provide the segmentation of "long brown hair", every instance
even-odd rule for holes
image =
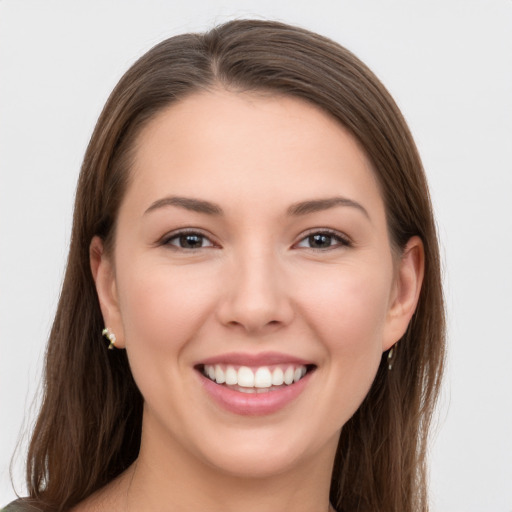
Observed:
[[[124,75],[112,93],[98,121],[87,150],[78,182],[70,250],[62,291],[47,350],[43,402],[28,453],[27,478],[30,497],[46,511],[65,511],[99,489],[125,470],[138,456],[141,431],[143,399],[133,380],[125,351],[108,351],[101,335],[103,322],[89,263],[89,245],[94,235],[102,236],[107,248],[112,246],[118,210],[129,181],[129,171],[136,136],[158,111],[192,93],[220,86],[236,90],[260,90],[298,97],[317,105],[336,118],[354,135],[372,163],[385,202],[391,243],[398,252],[414,234],[420,236],[425,247],[425,276],[417,310],[395,353],[393,369],[389,371],[384,353],[374,384],[360,408],[342,429],[332,477],[331,500],[338,511],[425,512],[428,508],[426,480],[426,442],[443,366],[445,324],[437,236],[424,172],[413,139],[397,106],[374,74],[349,51],[328,39],[302,29],[271,21],[234,20],[203,34],[187,34],[166,39],[140,58]]]

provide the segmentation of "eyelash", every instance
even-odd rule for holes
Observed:
[[[300,247],[300,243],[315,236],[325,236],[336,241],[335,245],[332,245],[326,248],[302,247],[302,248],[315,250],[316,251],[321,251],[332,250],[337,248],[346,247],[352,247],[353,245],[351,241],[347,236],[340,233],[336,231],[327,229],[322,229],[318,230],[313,230],[308,233],[302,237],[298,244],[294,245]]]
[[[325,229],[319,230],[312,230],[300,239],[298,243],[294,244],[294,247],[309,249],[316,251],[324,251],[331,250],[342,247],[352,247],[352,243],[349,238],[336,231]],[[185,230],[173,233],[165,237],[161,240],[160,245],[169,246],[176,250],[181,250],[189,252],[195,251],[206,248],[215,247],[219,247],[215,243],[211,241],[209,237],[197,230]],[[199,238],[203,241],[208,241],[209,245],[198,247],[183,247],[179,245],[170,243],[175,240],[179,241],[181,237],[186,237],[188,236],[195,236]],[[308,247],[300,246],[301,243],[309,239],[309,243],[314,236],[325,236],[336,242],[335,244],[328,247]]]
[[[197,230],[183,230],[181,231],[175,232],[163,238],[160,244],[163,245],[168,246],[176,250],[192,251],[196,251],[205,248],[216,247],[216,244],[211,241],[209,237]],[[182,237],[186,237],[189,236],[195,236],[209,242],[210,245],[193,248],[195,247],[188,248],[177,245],[170,243],[174,240],[178,240]]]

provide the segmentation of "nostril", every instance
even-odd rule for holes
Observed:
[[[263,280],[261,276],[256,280],[249,276],[242,282],[235,281],[227,289],[218,303],[216,309],[217,318],[223,325],[233,328],[241,328],[245,331],[252,333],[274,330],[292,323],[294,316],[294,309],[286,294],[281,291],[277,283],[269,277]],[[252,271],[251,275],[256,274]]]

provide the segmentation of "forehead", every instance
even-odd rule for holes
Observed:
[[[132,181],[128,196],[135,191],[148,202],[163,194],[207,196],[210,200],[252,203],[279,197],[286,201],[302,200],[304,196],[331,196],[335,194],[350,196],[367,195],[370,202],[382,202],[373,170],[365,154],[354,139],[340,123],[318,107],[298,98],[252,93],[235,93],[221,90],[194,94],[162,111],[143,129],[136,142]]]

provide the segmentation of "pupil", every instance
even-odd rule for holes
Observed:
[[[311,235],[309,238],[310,245],[317,248],[328,247],[331,245],[331,238],[333,238],[329,235],[323,234],[314,234],[316,235]]]
[[[191,234],[187,234],[185,235],[181,235],[180,238],[180,246],[184,248],[194,248],[201,247],[202,245],[202,236],[198,235]]]

